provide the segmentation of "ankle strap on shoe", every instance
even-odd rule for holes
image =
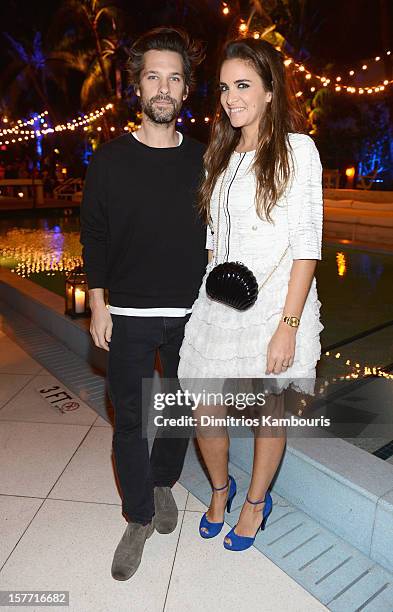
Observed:
[[[248,496],[248,494],[247,493],[246,498],[247,502],[253,505],[258,505],[256,504],[264,503],[266,498],[266,497],[260,500],[255,501],[251,501]]]
[[[228,487],[229,483],[229,477],[227,482],[226,485],[225,485],[222,487],[218,488],[213,486],[213,488],[215,491],[219,491],[224,489]]]

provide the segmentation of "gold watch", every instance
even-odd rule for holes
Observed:
[[[285,315],[284,317],[283,315],[282,321],[288,324],[289,326],[294,327],[298,327],[300,323],[300,319],[299,318],[295,316],[291,316]]]

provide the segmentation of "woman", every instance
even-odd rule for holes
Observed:
[[[207,175],[200,193],[200,209],[209,225],[207,232],[208,266],[190,320],[186,326],[178,373],[182,386],[190,386],[193,379],[234,378],[264,378],[275,392],[291,387],[302,393],[313,394],[316,364],[320,356],[319,334],[323,327],[319,320],[319,307],[314,274],[317,260],[321,258],[322,209],[321,167],[318,153],[312,139],[300,132],[301,116],[293,106],[281,54],[265,41],[246,38],[226,43],[220,65],[220,101],[205,159]],[[237,524],[224,539],[224,547],[230,550],[244,550],[253,544],[258,529],[264,527],[273,506],[268,488],[282,458],[286,436],[271,437],[255,435],[253,472],[248,492]],[[229,440],[226,431],[207,438],[200,426],[197,430],[198,443],[213,484],[211,504],[200,525],[200,535],[205,538],[217,536],[223,525],[225,507],[229,510],[236,491],[236,483],[228,473]],[[209,298],[206,292],[206,278],[215,265],[225,261],[242,261],[254,274],[260,286],[257,302],[247,310],[240,311]],[[282,397],[270,395],[270,411],[282,411]],[[199,413],[219,413],[221,409],[198,406]]]

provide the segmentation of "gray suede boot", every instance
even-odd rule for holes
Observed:
[[[154,526],[157,531],[162,534],[168,534],[172,532],[176,529],[178,518],[178,510],[170,487],[154,487],[154,497],[155,509]]]
[[[115,551],[111,569],[112,577],[117,580],[128,580],[136,571],[140,564],[146,539],[150,537],[154,531],[154,516],[152,521],[145,526],[139,523],[129,522],[123,535]]]

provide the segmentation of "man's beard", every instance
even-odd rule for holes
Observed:
[[[149,100],[141,99],[141,107],[143,112],[149,119],[155,123],[162,124],[171,123],[178,115],[180,108],[180,104],[175,99],[168,96],[155,96]],[[155,105],[155,103],[160,101],[172,103],[171,104],[161,108]]]

